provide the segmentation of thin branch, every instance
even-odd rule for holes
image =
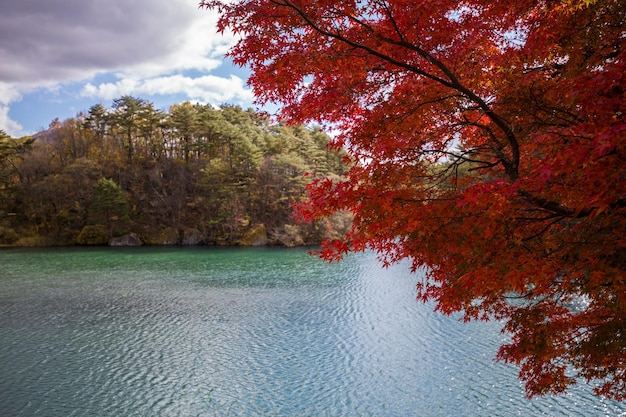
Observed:
[[[406,69],[451,89],[458,91],[480,107],[491,120],[502,130],[511,148],[512,160],[503,159],[503,164],[507,173],[511,180],[516,180],[518,176],[518,171],[520,154],[517,139],[509,125],[506,121],[491,109],[487,102],[462,84],[455,75],[444,63],[422,48],[403,39],[395,40],[376,32],[364,22],[351,16],[347,17],[352,21],[364,27],[381,41],[413,51],[440,70],[446,76],[447,80],[429,72],[418,66],[413,65],[395,58],[388,54],[379,51],[362,43],[349,39],[338,30],[330,31],[318,24],[299,7],[289,0],[283,2],[276,0],[270,1],[278,6],[289,7],[294,11],[314,30],[320,34],[347,44],[355,48],[362,49],[370,54],[401,68]]]

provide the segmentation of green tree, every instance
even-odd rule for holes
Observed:
[[[92,190],[97,180],[102,174],[102,169],[98,164],[86,158],[80,158],[65,167],[59,172],[50,174],[23,188],[24,194],[22,198],[27,204],[24,211],[37,225],[38,232],[52,238],[58,243],[67,244],[72,243],[76,235],[88,221],[88,208],[92,200]]]
[[[155,109],[153,103],[149,101],[144,101],[139,112],[139,119],[138,123],[139,127],[139,136],[142,140],[142,155],[144,159],[152,159],[160,157],[163,153],[163,139],[162,128],[164,127],[166,118],[162,111]]]
[[[55,118],[48,129],[37,134],[37,143],[20,150],[13,147],[21,142],[14,138],[0,146],[11,159],[0,159],[1,173],[11,180],[3,185],[1,210],[17,214],[0,225],[11,232],[11,240],[21,231],[24,236],[40,235],[40,242],[95,244],[106,242],[110,235],[122,232],[131,224],[127,219],[132,216],[132,226],[149,238],[158,237],[164,227],[180,230],[198,228],[213,242],[234,243],[255,223],[277,228],[295,221],[291,216],[291,203],[299,200],[310,177],[302,174],[309,169],[325,174],[329,151],[325,146],[329,138],[316,128],[272,124],[266,115],[236,106],[224,105],[218,108],[207,105],[185,103],[173,105],[165,115],[154,109],[151,103],[134,97],[120,97],[109,110],[100,104],[91,107],[88,113],[62,121]],[[103,177],[108,179],[103,183],[97,183]]]
[[[182,144],[182,158],[187,162],[189,161],[192,149],[198,129],[198,115],[197,108],[189,102],[183,102],[185,103],[172,105],[169,111],[168,124],[172,131],[173,138]]]
[[[84,119],[84,126],[89,129],[93,131],[96,136],[102,141],[103,141],[108,129],[109,125],[109,111],[105,108],[103,104],[100,103],[95,105],[91,106],[87,114]]]
[[[5,183],[5,184],[12,175],[18,173],[16,169],[16,163],[27,149],[29,149],[34,142],[34,138],[28,137],[18,139],[14,139],[4,131],[0,129],[0,184]]]
[[[0,130],[0,210],[8,207],[9,201],[13,200],[15,189],[20,183],[22,178],[22,174],[20,170],[20,165],[26,152],[31,149],[35,140],[30,137],[26,137],[19,139],[15,139],[2,130]]]
[[[109,233],[109,237],[113,237],[115,234],[123,232],[129,220],[129,204],[121,188],[112,179],[101,178],[94,187],[93,195],[93,199],[89,209],[90,218],[93,223],[105,225]]]
[[[133,159],[137,137],[138,137],[142,118],[141,113],[146,104],[146,100],[130,96],[123,96],[113,101],[113,111],[111,114],[111,127],[113,134],[117,137],[122,148],[126,151],[127,162],[131,163]]]

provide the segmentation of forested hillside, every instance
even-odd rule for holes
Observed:
[[[114,100],[110,108],[98,104],[70,119],[53,121],[48,129],[31,137],[14,139],[0,131],[0,244],[11,245],[123,244],[244,245],[294,245],[318,243],[322,237],[343,231],[349,219],[338,215],[333,222],[318,225],[296,224],[291,212],[291,205],[305,197],[305,185],[315,177],[344,174],[342,154],[326,148],[329,137],[316,127],[277,125],[258,112],[225,105],[218,108],[186,102],[171,106],[167,112],[156,110],[152,103],[136,97],[126,96]]]

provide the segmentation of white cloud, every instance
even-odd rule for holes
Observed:
[[[8,134],[12,136],[23,136],[24,132],[21,124],[11,119],[8,113],[10,109],[9,105],[14,102],[19,101],[22,97],[18,89],[11,85],[6,83],[0,82],[0,130],[4,130]]]
[[[133,71],[155,76],[177,70],[193,69],[207,71],[216,67],[215,56],[223,52],[223,47],[232,43],[232,37],[223,37],[215,32],[215,15],[208,11],[198,9],[198,0],[106,0],[64,0],[58,3],[46,0],[4,2],[0,22],[0,80],[20,85],[26,83],[65,82],[91,78],[94,74],[112,71]]]
[[[24,136],[24,131],[23,126],[19,123],[11,119],[8,114],[10,108],[6,105],[0,104],[0,130],[4,130],[8,134],[13,137],[19,137]]]
[[[177,74],[177,75],[158,77],[146,79],[135,79],[125,78],[113,83],[102,83],[96,86],[88,82],[81,92],[83,96],[96,99],[109,100],[125,95],[141,96],[146,95],[184,95],[190,99],[215,104],[226,102],[251,102],[253,98],[250,90],[246,88],[244,80],[232,75],[228,78],[219,77],[214,75],[206,75],[194,78]]]
[[[18,89],[14,86],[8,83],[0,82],[0,105],[7,105],[13,102],[20,100],[22,97]]]
[[[154,95],[180,94],[196,100],[215,103],[220,102],[251,103],[252,96],[242,79],[234,76],[219,77],[211,73],[223,64],[223,53],[236,41],[233,35],[216,33],[216,13],[198,8],[199,0],[59,0],[3,1],[0,16],[0,100],[1,110],[0,129],[20,132],[20,123],[9,118],[10,105],[39,92],[41,97],[55,89],[62,98],[75,94],[76,87],[82,89],[77,96],[110,100],[124,94],[137,95]],[[116,81],[98,84],[94,81],[97,76],[113,76]]]

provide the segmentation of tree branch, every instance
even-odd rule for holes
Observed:
[[[314,21],[307,13],[291,1],[270,0],[274,5],[290,8],[295,12],[314,30],[320,34],[347,44],[355,48],[361,49],[391,64],[407,70],[461,93],[470,100],[478,105],[503,133],[511,149],[511,159],[504,158],[502,162],[508,177],[514,182],[518,177],[518,172],[520,156],[518,141],[509,124],[490,107],[487,102],[461,83],[451,69],[424,49],[403,39],[395,40],[382,35],[374,30],[371,26],[353,16],[345,16],[351,21],[364,27],[374,36],[381,41],[413,51],[440,70],[446,76],[447,80],[429,72],[420,67],[398,59],[362,43],[348,38],[338,30],[330,31]],[[385,7],[388,19],[393,19],[389,8]],[[391,20],[393,25],[395,20]]]

